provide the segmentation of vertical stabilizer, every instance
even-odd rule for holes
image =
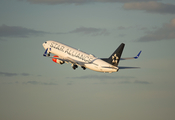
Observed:
[[[121,44],[114,52],[107,60],[107,62],[115,66],[118,66],[122,53],[125,45],[126,44],[122,43]]]

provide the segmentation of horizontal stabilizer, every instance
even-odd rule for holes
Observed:
[[[120,69],[139,69],[141,67],[120,67],[122,66],[118,67]]]
[[[119,60],[124,60],[133,59],[137,59],[140,55],[142,51],[141,51],[136,55],[138,56],[127,58],[122,58]]]

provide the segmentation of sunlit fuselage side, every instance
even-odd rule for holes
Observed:
[[[74,48],[73,48],[61,43],[53,41],[48,41],[44,43],[43,42],[43,46],[46,50],[48,47],[48,52],[49,52],[58,56],[62,59],[66,61],[67,60],[70,58],[70,60],[73,60],[78,61],[82,63],[84,63],[83,67],[88,68],[95,71],[102,72],[107,72],[112,73],[110,72],[115,72],[119,69],[117,67],[113,66],[110,64],[100,59],[99,59],[92,55],[78,50]],[[74,63],[74,61],[71,62]]]

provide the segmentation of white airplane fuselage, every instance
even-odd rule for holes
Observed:
[[[55,41],[45,41],[47,42],[43,43],[43,47],[49,50],[46,52],[54,54],[60,59],[66,62],[71,62],[72,64],[76,64],[89,69],[100,72],[110,72],[108,73],[116,72],[118,71],[118,67],[112,65],[92,55],[81,51],[66,45]]]

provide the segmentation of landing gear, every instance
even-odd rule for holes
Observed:
[[[46,55],[49,56],[50,56],[50,52]]]
[[[78,68],[78,66],[74,64],[73,63],[72,67],[75,71],[76,68]],[[80,67],[84,69],[82,70],[85,70],[87,68],[83,66]]]
[[[65,63],[65,61],[61,61],[60,63],[61,65]]]
[[[87,69],[83,66],[80,66],[84,69],[83,70]]]
[[[44,57],[49,56],[50,56],[50,53],[46,54],[43,54],[43,56],[46,56]]]
[[[79,67],[77,65],[73,65],[72,69],[73,68],[74,70]]]

